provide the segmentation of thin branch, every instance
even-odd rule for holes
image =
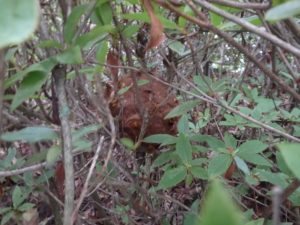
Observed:
[[[90,166],[88,174],[82,190],[78,201],[76,206],[73,212],[72,217],[72,224],[75,222],[79,209],[86,195],[88,190],[88,186],[94,169],[99,155],[102,149],[103,142],[104,140],[104,136],[102,136],[99,142],[94,156],[93,159],[91,166]]]
[[[25,172],[37,170],[44,168],[47,164],[47,162],[43,162],[43,163],[36,164],[31,166],[26,167],[14,170],[4,171],[0,171],[0,177],[6,177],[13,176],[25,173]]]
[[[244,9],[249,9],[262,10],[266,10],[266,9],[270,8],[270,4],[266,3],[263,3],[241,2],[226,0],[209,0],[209,2],[220,4],[226,6],[237,8]]]
[[[282,48],[289,52],[298,57],[300,57],[300,49],[299,49],[288,43],[282,40],[276,36],[272,34],[265,31],[265,30],[253,25],[245,20],[244,20],[229,13],[228,13],[221,9],[203,0],[195,0],[196,3],[205,8],[229,20],[241,26],[247,30],[253,33],[270,41],[277,46]],[[192,0],[188,0],[189,3],[192,3]]]

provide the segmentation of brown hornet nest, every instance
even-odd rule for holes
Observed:
[[[175,95],[170,93],[168,86],[141,72],[135,72],[134,75],[138,81],[139,97],[145,109],[148,113],[148,120],[144,135],[145,136],[156,134],[168,134],[175,135],[177,132],[177,119],[163,119],[174,107],[178,105]],[[113,116],[118,118],[121,137],[127,137],[137,142],[141,129],[143,117],[141,119],[139,107],[136,99],[137,95],[134,91],[132,78],[130,75],[126,75],[118,78],[118,94],[114,94],[114,98],[110,98],[110,108]],[[107,91],[107,96],[112,96],[112,87],[109,87]]]

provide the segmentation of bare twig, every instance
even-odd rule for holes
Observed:
[[[247,2],[241,2],[226,0],[209,0],[209,2],[220,4],[226,6],[237,8],[244,9],[250,9],[261,10],[265,10],[269,8],[270,6],[271,5],[267,3],[263,3]]]
[[[25,172],[37,170],[44,168],[47,164],[47,162],[43,162],[43,163],[36,164],[31,166],[26,167],[14,170],[4,171],[0,171],[0,177],[6,177],[13,176],[25,173]]]
[[[273,200],[272,204],[273,214],[272,221],[273,221],[272,225],[280,225],[280,207],[282,200],[281,202],[282,189],[280,187],[276,186],[275,186],[272,191],[273,196],[272,197]]]
[[[76,206],[73,212],[72,217],[72,224],[75,221],[80,207],[85,197],[88,190],[88,186],[94,169],[99,155],[101,151],[104,139],[104,138],[102,135],[99,142],[94,156],[93,159],[91,166],[90,166],[88,174],[82,190]]]

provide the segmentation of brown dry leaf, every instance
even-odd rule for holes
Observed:
[[[162,43],[165,37],[164,32],[163,34],[164,29],[162,24],[159,20],[155,14],[152,6],[150,0],[144,0],[144,5],[147,12],[150,18],[151,22],[151,24],[150,37],[145,49],[145,51],[146,51],[152,48],[156,47]]]

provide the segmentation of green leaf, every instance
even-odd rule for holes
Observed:
[[[61,148],[58,146],[54,146],[50,148],[47,153],[46,159],[48,166],[52,166],[58,161],[59,157],[61,154]]]
[[[8,221],[9,223],[10,219],[12,219],[14,214],[13,214],[12,210],[11,212],[9,212],[4,215],[3,216],[1,220],[1,225],[3,225],[7,224]]]
[[[96,124],[92,124],[81,128],[77,130],[72,132],[72,140],[77,140],[83,137],[83,136],[93,132],[95,132],[102,126],[97,124]]]
[[[20,204],[25,200],[25,198],[20,187],[18,186],[16,186],[12,194],[12,200],[14,209],[17,209]]]
[[[97,68],[97,72],[101,73],[102,72],[103,72],[104,68],[103,64],[104,66],[106,59],[109,49],[108,41],[106,40],[105,40],[101,42],[98,47],[96,54],[96,58],[99,64],[100,64],[98,70]]]
[[[87,4],[82,4],[73,8],[71,13],[68,17],[66,23],[64,27],[64,40],[70,45],[75,35],[78,22],[86,10],[88,6]]]
[[[249,221],[251,222],[246,223],[246,225],[263,225],[264,221],[263,217],[262,219],[255,220]]]
[[[0,210],[0,215],[2,215],[12,210],[12,208],[10,207],[1,207]]]
[[[121,138],[120,141],[124,146],[131,150],[133,150],[135,146],[134,142],[129,138]]]
[[[300,1],[296,0],[292,0],[279,5],[268,10],[265,16],[265,19],[271,21],[281,20],[284,19],[295,16],[300,14]]]
[[[169,48],[175,52],[180,56],[183,56],[185,53],[185,47],[181,42],[177,41],[170,41],[170,43],[168,45]]]
[[[178,167],[169,169],[166,171],[165,172],[160,181],[156,189],[157,190],[161,189],[165,189],[173,187],[184,180],[187,174],[187,171],[185,167],[184,166],[180,166]]]
[[[18,131],[3,133],[5,134],[1,135],[1,140],[6,141],[12,142],[13,141],[25,141],[33,143],[35,142],[47,140],[52,140],[58,138],[58,136],[56,132],[51,128],[47,127],[28,127]]]
[[[235,156],[234,159],[236,164],[238,168],[244,172],[244,174],[249,175],[250,175],[250,170],[248,166],[247,165],[244,160],[237,156]]]
[[[280,143],[282,144],[278,144],[277,146],[281,153],[284,160],[285,160],[286,164],[296,178],[300,180],[300,144],[296,143]]]
[[[56,56],[57,61],[63,64],[79,64],[83,63],[83,60],[80,47],[79,46],[75,46],[68,49],[62,53]]]
[[[105,2],[103,5],[103,3],[99,5],[95,8],[94,12],[96,15],[98,19],[100,24],[104,25],[111,24],[112,22],[113,15],[112,13],[112,9],[109,2]]]
[[[192,101],[187,101],[182,103],[171,110],[165,117],[165,119],[168,119],[180,116],[184,114],[195,107],[195,106],[199,105],[200,101],[198,100],[190,100]]]
[[[23,79],[26,75],[30,73],[30,72],[41,71],[45,72],[47,74],[52,71],[52,70],[57,63],[56,59],[52,57],[49,58],[38,63],[32,65],[23,70],[18,72],[14,74],[10,77],[5,80],[4,85],[5,88],[11,87],[13,85],[18,81]]]
[[[188,138],[183,134],[181,133],[177,139],[176,144],[176,153],[177,153],[179,157],[185,165],[189,165],[191,163],[192,159],[192,148]]]
[[[28,211],[28,210],[33,208],[35,205],[36,204],[29,203],[26,203],[22,204],[22,205],[18,207],[18,211],[19,210],[23,212]]]
[[[17,0],[0,0],[0,49],[9,45],[19,44],[27,39],[35,30],[38,24],[39,18],[39,1],[35,0],[21,0],[23,1]]]
[[[104,39],[104,36],[102,35],[108,35],[109,33],[114,31],[116,29],[111,25],[105,25],[103,26],[98,26],[94,28],[89,32],[82,35],[76,39],[75,44],[83,48],[87,46],[87,44],[97,42],[95,41],[100,41]]]
[[[26,100],[32,96],[38,91],[41,89],[42,85],[46,82],[48,78],[47,74],[43,71],[33,71],[29,73],[28,73],[26,77],[25,77],[17,90],[17,92],[14,97],[14,98],[10,107],[10,110],[15,110],[22,102]]]
[[[205,198],[204,204],[199,217],[200,220],[199,225],[219,225],[223,224],[234,225],[244,225],[243,217],[239,209],[235,205],[231,197],[225,189],[218,180],[213,181]]]
[[[266,159],[262,156],[258,154],[252,154],[246,155],[248,154],[242,154],[244,155],[239,155],[242,159],[253,164],[259,165],[263,166],[272,167],[272,164]]]
[[[227,154],[223,154],[221,153],[211,159],[208,166],[208,173],[210,177],[213,177],[221,175],[225,173],[231,164],[233,160],[231,156],[232,155]]]
[[[226,147],[230,147],[234,149],[235,149],[237,145],[237,141],[233,136],[233,135],[227,132],[226,132],[224,136],[224,140]]]
[[[170,161],[174,157],[173,155],[174,153],[170,151],[166,152],[164,152],[160,154],[159,155],[154,161],[151,166],[151,170],[157,167],[159,167]]]
[[[256,140],[250,140],[248,141],[247,141],[240,146],[239,146],[237,154],[239,156],[242,158],[248,157],[249,155],[263,152],[268,146],[260,141]]]
[[[175,144],[177,139],[177,137],[171,135],[165,134],[154,134],[156,135],[151,135],[146,137],[146,138],[143,139],[143,142],[148,143],[153,143],[157,144],[166,145]]]
[[[198,166],[194,166],[190,168],[190,170],[193,176],[199,179],[207,180],[208,179],[208,175],[207,171],[203,168]]]
[[[198,199],[194,201],[191,207],[191,210],[187,212],[184,216],[184,220],[183,225],[194,225],[199,224],[198,212],[199,210],[200,201]]]

